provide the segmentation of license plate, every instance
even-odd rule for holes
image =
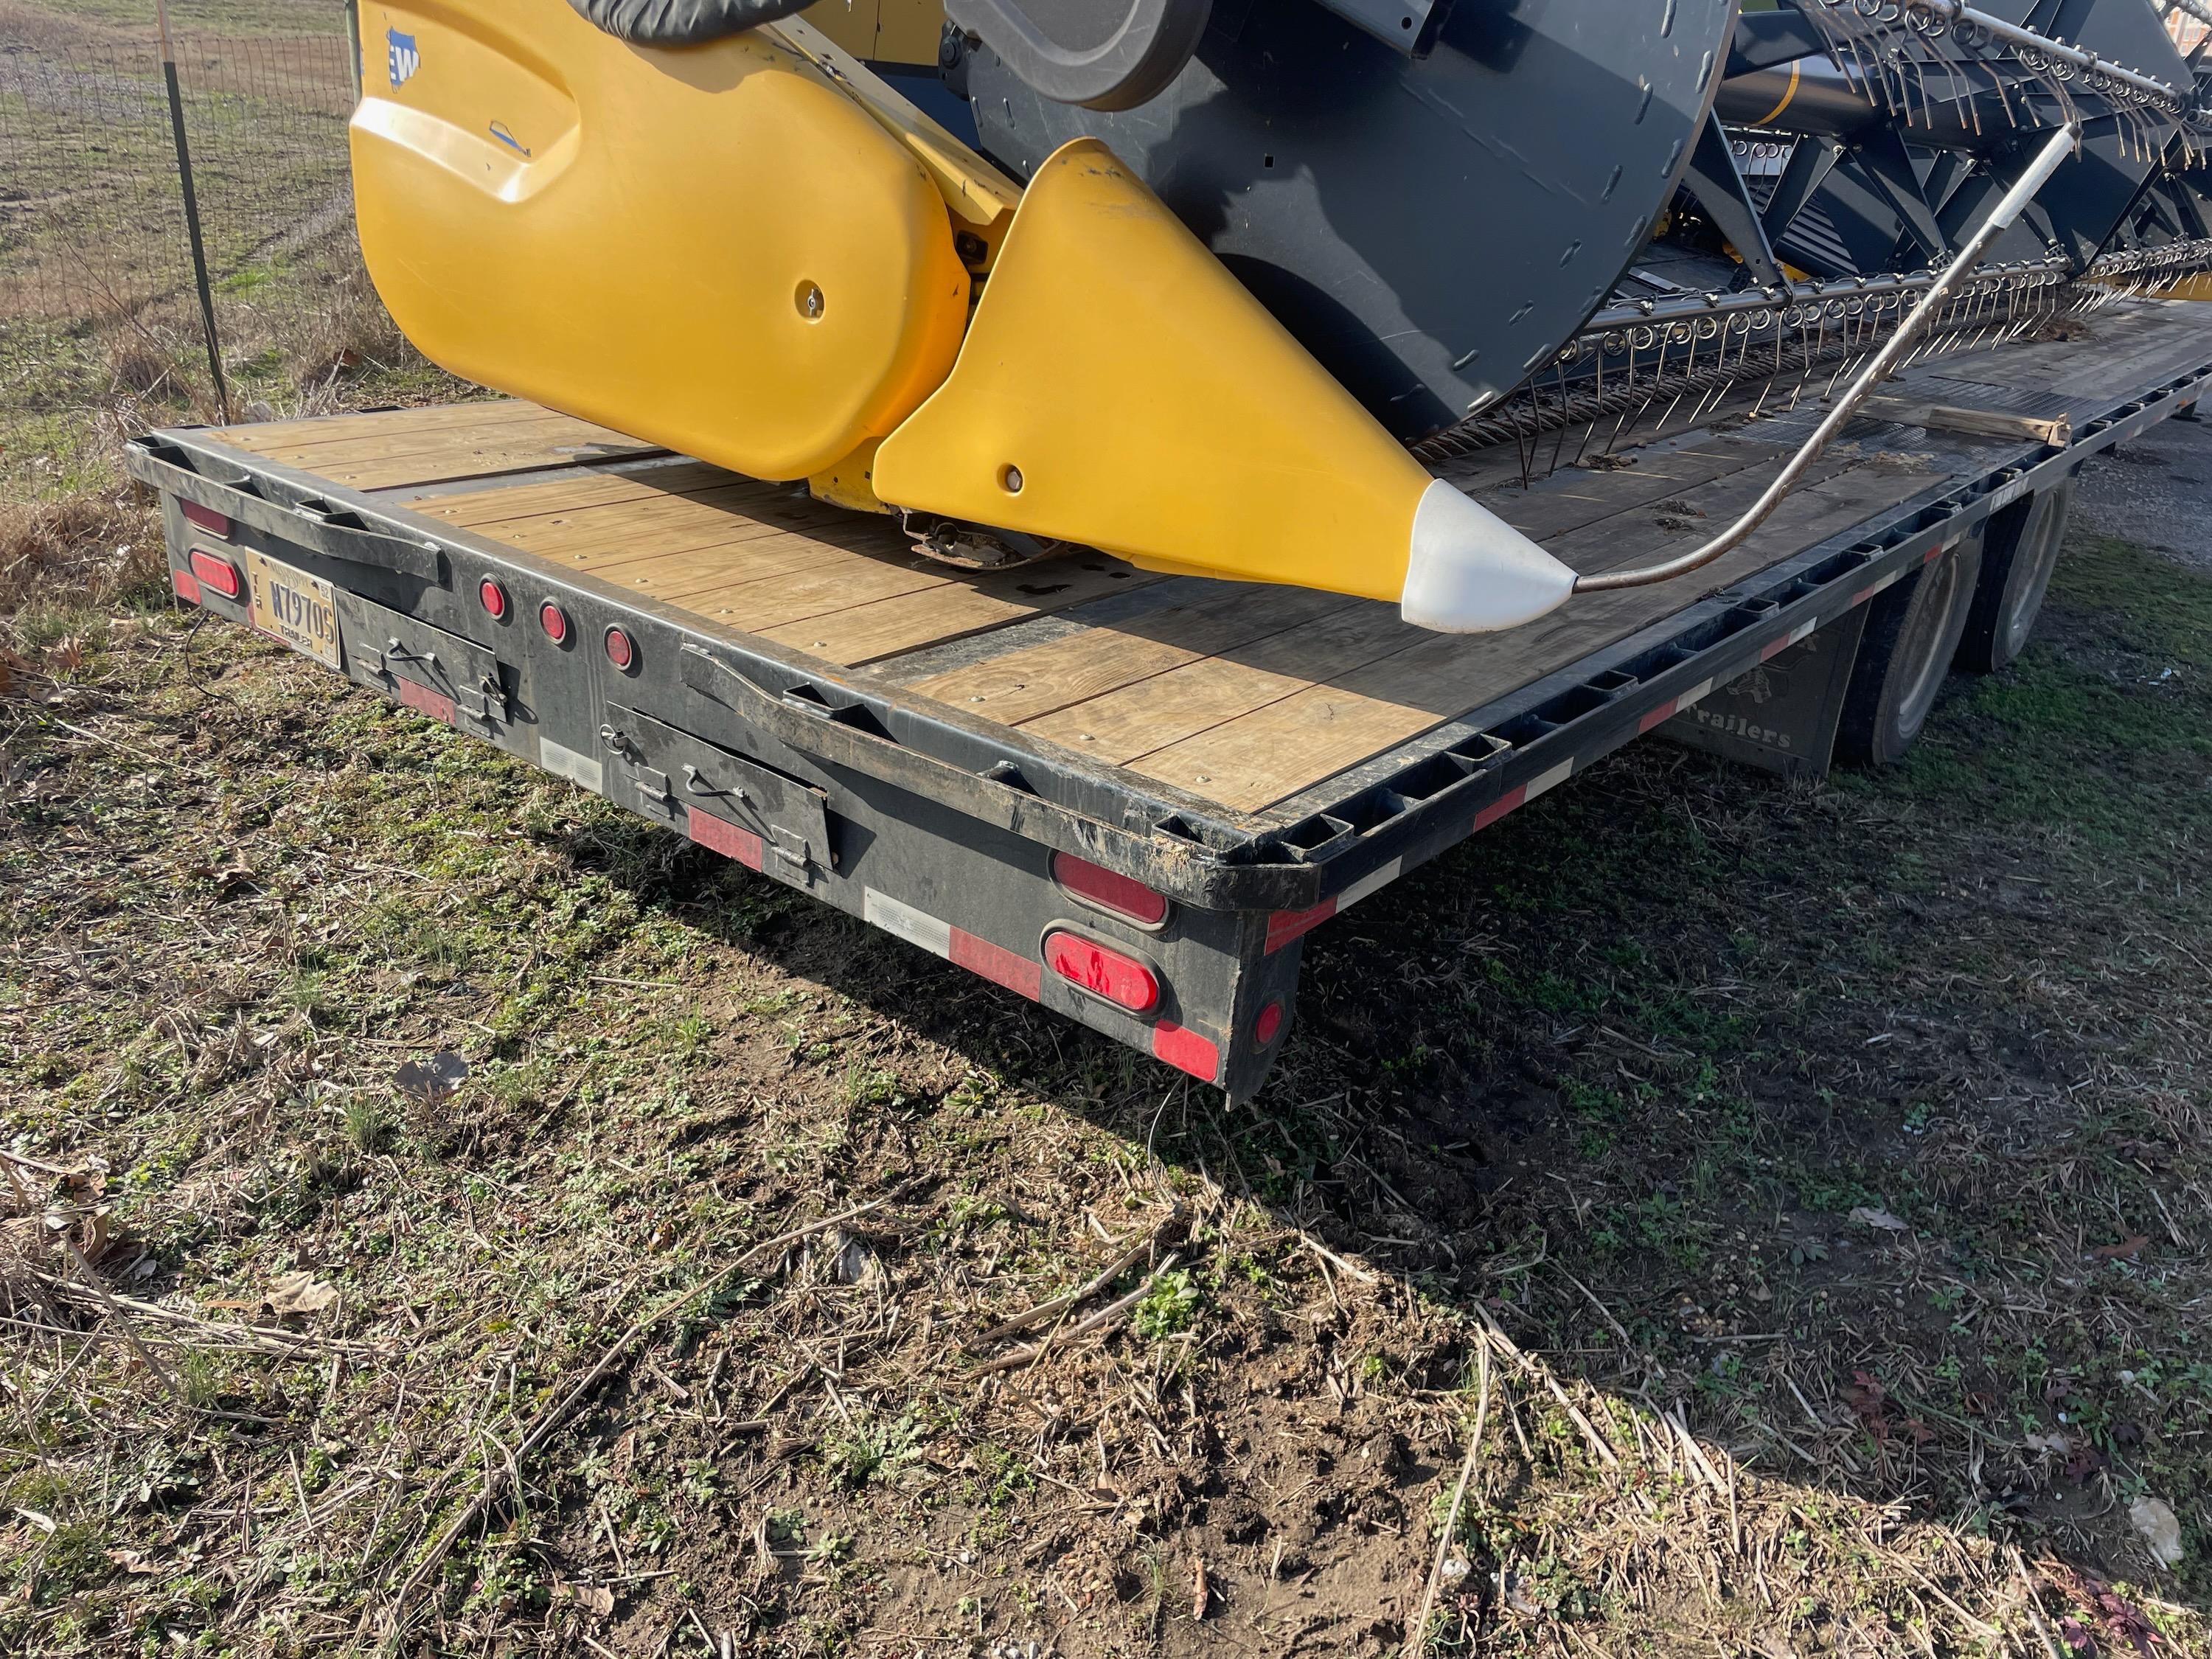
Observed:
[[[253,627],[336,670],[343,667],[341,641],[331,584],[254,550],[245,554],[250,589],[249,617]]]

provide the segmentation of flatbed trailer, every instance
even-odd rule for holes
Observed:
[[[1158,575],[1091,552],[988,574],[919,557],[894,522],[814,502],[801,488],[744,479],[521,402],[486,402],[148,434],[130,447],[129,470],[162,494],[169,562],[179,600],[276,635],[374,691],[489,742],[1242,1098],[1264,1081],[1291,1024],[1305,934],[1635,738],[1658,732],[1788,774],[1824,773],[1841,722],[1882,685],[1927,684],[1949,668],[1959,628],[1911,625],[1908,600],[1941,569],[1968,594],[2056,544],[2070,478],[2086,458],[2194,405],[2212,379],[2212,306],[2126,299],[2094,313],[2078,337],[1938,357],[1905,373],[1887,410],[1919,408],[1929,424],[1859,421],[1752,540],[1692,579],[1576,599],[1548,619],[1500,636],[1445,637],[1406,626],[1391,606],[1332,594]],[[1686,432],[1656,409],[1624,432],[1539,435],[1438,469],[1578,569],[1629,566],[1704,538],[1748,505],[1818,416],[1818,383],[1741,389]],[[2008,601],[2031,623],[2040,582]]]

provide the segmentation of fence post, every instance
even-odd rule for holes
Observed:
[[[222,363],[208,266],[197,202],[177,67],[174,58],[166,0],[155,0],[162,63],[191,258],[210,367],[223,422],[228,424],[231,419],[230,402]]]

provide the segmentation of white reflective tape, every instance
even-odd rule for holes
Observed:
[[[1901,580],[1906,573],[1905,567],[1900,567],[1889,572],[1865,590],[1869,597],[1881,592]]]
[[[1711,693],[1714,686],[1713,679],[1708,678],[1680,695],[1674,701],[1674,707],[1677,711],[1689,708],[1701,701]]]
[[[899,936],[940,957],[950,957],[951,929],[948,923],[869,887],[864,895],[864,918],[869,923]]]
[[[598,758],[569,749],[541,734],[539,740],[539,763],[544,769],[593,793],[601,793],[603,787],[603,765]]]
[[[1523,801],[1532,800],[1568,778],[1573,768],[1573,762],[1570,760],[1561,763],[1533,780],[1526,787]]]
[[[1347,886],[1338,896],[1337,908],[1340,912],[1369,896],[1397,878],[1401,872],[1403,860],[1400,858],[1392,860],[1369,874]]]
[[[1818,618],[1813,618],[1802,623],[1788,635],[1786,644],[1792,645],[1802,641],[1815,631],[1818,626]]]

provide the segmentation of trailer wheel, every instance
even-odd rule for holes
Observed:
[[[1983,543],[1983,568],[1958,654],[1957,666],[1970,672],[1989,673],[2007,666],[2019,656],[2031,636],[2063,544],[2074,485],[2070,479],[2007,509],[1992,520]]]
[[[1901,758],[1919,735],[1957,650],[1969,614],[1980,565],[1979,549],[1968,541],[1919,569],[1872,601],[1837,732],[1834,755],[1840,763],[1862,766],[1889,764]]]

